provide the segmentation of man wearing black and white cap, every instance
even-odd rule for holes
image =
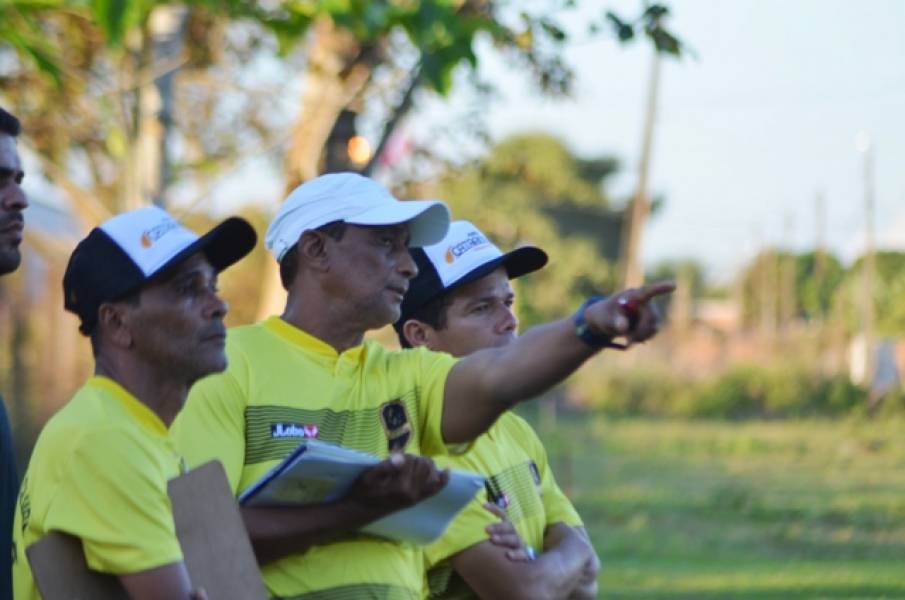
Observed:
[[[423,590],[422,556],[419,548],[354,534],[363,524],[435,493],[447,479],[429,460],[414,456],[445,454],[449,445],[470,441],[488,429],[498,416],[516,403],[535,396],[562,379],[617,336],[626,336],[630,343],[644,341],[656,333],[657,320],[648,300],[674,288],[668,283],[623,292],[608,299],[590,299],[573,317],[535,328],[507,347],[484,350],[459,361],[447,354],[420,349],[392,352],[363,339],[365,332],[396,322],[411,279],[418,273],[408,249],[439,242],[448,230],[448,209],[438,201],[398,201],[375,181],[349,173],[323,175],[298,187],[288,196],[268,230],[267,244],[280,264],[281,279],[289,294],[283,314],[254,325],[232,329],[226,346],[230,365],[226,372],[201,381],[174,427],[174,434],[191,465],[219,457],[237,495],[290,453],[304,437],[313,437],[390,458],[369,471],[345,499],[332,504],[303,507],[245,508],[242,513],[271,595],[280,597],[361,598],[419,598]],[[350,533],[336,542],[339,533]]]
[[[514,600],[544,598],[595,598],[599,562],[588,540],[579,515],[555,482],[543,446],[530,425],[512,412],[505,413],[461,455],[436,457],[439,466],[480,473],[486,477],[485,493],[479,495],[454,520],[443,536],[424,549],[431,598],[510,598]],[[515,297],[510,280],[535,271],[546,265],[548,257],[541,249],[527,245],[504,254],[481,231],[468,221],[455,221],[443,241],[411,252],[419,271],[403,301],[400,318],[394,325],[403,347],[423,347],[461,357],[485,348],[503,347],[515,342],[519,323],[512,309]],[[523,545],[514,549],[498,542],[504,532],[494,521],[500,515],[517,531]]]
[[[152,600],[194,598],[176,534],[166,484],[186,468],[167,430],[184,403],[190,387],[202,377],[226,368],[224,315],[228,309],[216,292],[217,274],[251,251],[257,239],[252,227],[242,219],[231,217],[200,238],[159,208],[149,207],[117,215],[91,231],[72,253],[63,280],[65,308],[80,317],[80,331],[90,338],[95,360],[95,373],[45,426],[38,439],[19,495],[14,526],[14,595],[17,600],[36,600],[40,597],[26,557],[26,548],[54,530],[80,538],[88,567],[118,577],[131,598]]]

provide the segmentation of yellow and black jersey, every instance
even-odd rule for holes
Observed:
[[[422,350],[390,351],[371,341],[338,354],[331,346],[275,316],[263,322],[230,330],[227,340],[228,368],[224,373],[211,376],[194,385],[185,408],[172,428],[179,447],[193,467],[215,457],[222,461],[235,494],[241,493],[309,437],[386,457],[391,450],[430,455],[446,453],[440,429],[445,379],[456,360],[449,355]],[[423,559],[420,547],[358,535],[348,540],[313,547],[301,555],[288,557],[263,567],[264,580],[271,594],[283,598],[353,599],[418,599],[423,589]]]
[[[560,522],[570,526],[582,526],[581,520],[571,503],[558,486],[547,462],[546,452],[534,431],[523,419],[512,413],[503,414],[490,430],[473,442],[472,446],[465,454],[436,457],[437,467],[447,467],[479,473],[486,477],[485,489],[456,517],[442,537],[424,550],[431,598],[455,599],[476,597],[464,581],[454,572],[448,558],[476,544],[487,540],[486,526],[496,521],[496,517],[484,508],[483,504],[489,501],[504,509],[524,542],[538,552],[542,551],[545,527]]]
[[[92,377],[60,411],[49,420],[39,436],[21,487],[14,520],[13,544],[14,562],[14,597],[18,600],[38,600],[39,596],[24,550],[51,531],[61,531],[81,539],[88,566],[94,570],[117,575],[136,573],[183,560],[182,552],[176,536],[170,501],[167,492],[167,482],[184,471],[186,465],[176,450],[165,425],[153,411],[112,380],[104,377]]]

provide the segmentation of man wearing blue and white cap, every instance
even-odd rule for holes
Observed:
[[[647,304],[651,297],[672,290],[671,283],[627,292],[612,299],[588,302],[575,317],[536,328],[505,348],[485,350],[460,360],[424,349],[393,351],[363,340],[365,332],[396,322],[410,281],[418,273],[408,248],[440,242],[449,227],[448,209],[438,201],[398,201],[373,180],[350,173],[324,175],[300,186],[289,195],[268,230],[267,243],[278,262],[288,297],[283,315],[231,331],[227,344],[230,365],[226,372],[200,381],[173,431],[191,464],[219,457],[237,495],[290,453],[304,437],[312,437],[390,458],[366,472],[346,498],[331,504],[301,507],[243,508],[243,516],[271,595],[279,597],[366,598],[419,598],[423,590],[422,555],[417,547],[354,534],[362,525],[429,496],[444,486],[448,476],[420,455],[446,454],[449,445],[470,441],[488,429],[498,416],[517,402],[531,398],[564,378],[615,336],[624,335],[631,342],[641,342],[656,333],[656,316]],[[337,542],[337,533],[349,534]]]
[[[195,598],[176,533],[166,484],[186,468],[167,430],[184,403],[190,387],[200,378],[226,368],[224,317],[228,309],[216,292],[217,274],[247,254],[257,241],[253,228],[242,219],[231,217],[200,238],[159,208],[148,207],[119,215],[94,228],[72,253],[63,280],[65,308],[80,317],[80,331],[90,338],[95,360],[95,372],[69,402],[49,420],[39,436],[18,499],[14,529],[14,597],[20,600],[37,600],[40,596],[26,557],[26,548],[56,530],[79,538],[89,568],[118,577],[129,597],[146,600]]]
[[[599,562],[587,538],[581,519],[554,479],[542,444],[529,424],[512,412],[505,413],[461,455],[436,457],[438,465],[485,475],[486,489],[456,516],[444,535],[424,550],[431,598],[596,598]],[[442,242],[411,251],[419,270],[402,304],[402,316],[394,325],[403,347],[423,347],[461,357],[485,348],[503,347],[515,342],[519,323],[512,309],[515,297],[510,280],[540,269],[548,262],[547,254],[534,246],[524,246],[504,254],[477,227],[466,221],[455,221]],[[524,545],[514,548],[498,542],[502,532],[496,517],[503,517],[518,533]]]

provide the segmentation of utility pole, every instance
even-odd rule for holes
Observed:
[[[183,40],[189,12],[186,7],[163,6],[155,9],[151,16],[150,27],[153,60],[152,65],[165,65],[163,72],[153,80],[154,94],[148,91],[144,97],[153,98],[146,117],[154,121],[144,126],[152,128],[153,134],[147,143],[156,144],[156,148],[148,148],[148,154],[154,158],[146,164],[149,171],[146,176],[145,191],[155,205],[166,208],[166,192],[172,176],[172,159],[170,151],[174,129],[175,81],[184,48]]]
[[[826,211],[825,198],[822,191],[818,191],[815,198],[815,225],[816,229],[815,242],[815,253],[814,276],[817,290],[822,290],[826,269]],[[824,318],[822,307],[818,307],[820,310],[820,319]]]
[[[625,222],[624,247],[623,288],[636,287],[643,283],[644,276],[640,254],[643,229],[649,216],[650,206],[648,195],[648,180],[656,115],[659,84],[660,56],[659,52],[655,51],[652,61],[647,103],[636,193],[632,203],[631,214]]]
[[[861,313],[862,334],[864,339],[864,381],[869,388],[873,381],[874,370],[874,307],[875,256],[874,219],[873,166],[874,153],[870,138],[867,133],[862,131],[858,135],[856,139],[856,148],[863,158],[864,213],[865,217],[865,246],[861,272],[862,280]]]
[[[791,327],[797,306],[795,284],[795,265],[796,261],[793,248],[794,228],[794,218],[791,213],[787,213],[784,222],[784,242],[785,256],[782,256],[777,252],[780,284],[777,288],[781,292],[778,301],[781,328],[786,334]]]

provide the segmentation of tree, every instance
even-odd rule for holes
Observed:
[[[905,304],[901,300],[905,295],[905,252],[889,251],[880,251],[875,254],[876,270],[874,305],[874,312],[876,316],[875,333],[880,336],[901,337],[905,327]],[[844,274],[832,297],[833,311],[844,322],[846,330],[850,333],[858,332],[862,324],[859,319],[862,312],[859,295],[863,283],[861,272],[864,262],[864,257],[860,257]]]
[[[428,195],[434,192],[449,203],[454,217],[472,221],[488,234],[501,248],[508,249],[523,244],[538,245],[551,256],[551,266],[516,283],[520,316],[525,326],[564,315],[589,294],[613,288],[616,282],[615,266],[622,212],[611,208],[602,182],[616,170],[618,163],[612,158],[584,159],[574,156],[560,140],[545,134],[522,134],[505,139],[490,149],[488,155],[472,164],[450,170],[429,186],[418,186],[417,195]]]
[[[552,0],[531,13],[495,0],[292,1],[212,0],[157,1],[7,0],[0,7],[0,97],[24,122],[23,146],[34,151],[47,178],[63,193],[76,220],[86,229],[115,212],[141,204],[171,200],[175,189],[194,211],[208,198],[212,185],[256,157],[276,156],[288,188],[319,172],[324,145],[344,111],[374,113],[382,125],[376,147],[381,149],[421,90],[448,93],[458,66],[476,66],[475,41],[483,37],[533,76],[540,89],[555,94],[567,93],[572,76],[560,52],[568,34],[556,23],[555,14],[568,8],[571,0]],[[259,314],[273,310],[279,287],[273,260],[266,260],[258,277]],[[38,241],[33,227],[27,233],[57,267],[72,248],[69,241],[48,236]],[[290,96],[301,75],[303,84],[298,102]],[[39,367],[27,375],[38,382],[47,375]],[[42,337],[22,343],[42,345],[54,343]],[[280,197],[255,198],[273,206]],[[18,345],[12,352],[17,357],[26,350]],[[54,360],[40,360],[34,365],[52,365]],[[592,244],[585,245],[589,257],[595,252]]]
[[[810,321],[824,321],[829,317],[831,300],[842,282],[845,271],[838,259],[833,255],[820,252],[810,252],[799,254],[770,249],[760,253],[741,275],[743,320],[749,325],[758,325],[770,332],[785,321],[794,318]]]
[[[676,282],[677,287],[676,292],[658,300],[658,305],[673,327],[682,330],[691,324],[694,313],[695,301],[706,295],[704,267],[695,260],[689,259],[664,260],[658,264],[646,274],[647,281],[671,280]]]

